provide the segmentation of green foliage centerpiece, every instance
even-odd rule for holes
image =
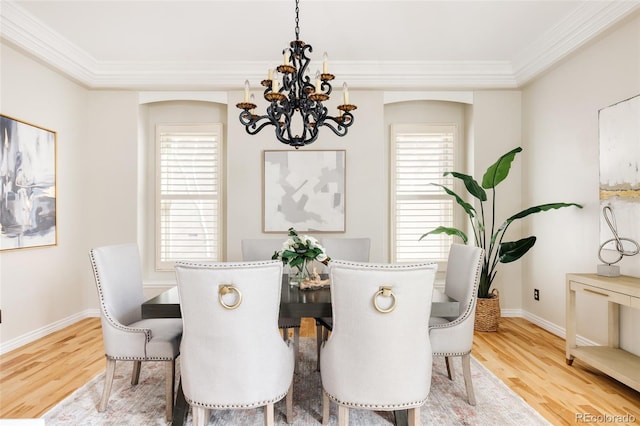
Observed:
[[[281,250],[277,251],[273,254],[272,259],[277,259],[282,261],[284,265],[289,265],[291,269],[290,280],[290,285],[299,285],[306,279],[310,279],[310,274],[307,265],[315,260],[326,265],[331,260],[326,254],[323,246],[314,237],[306,235],[300,236],[294,228],[289,228],[288,233],[288,238],[283,244]]]

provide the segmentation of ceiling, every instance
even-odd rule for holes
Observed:
[[[518,88],[581,46],[632,14],[640,13],[640,0],[618,0],[614,1],[576,0],[497,1],[301,0],[299,17],[300,39],[313,46],[311,69],[320,68],[323,51],[329,54],[329,72],[336,74],[336,82],[348,81],[351,88],[405,90]],[[295,37],[295,0],[224,1],[220,0],[160,0],[128,1],[114,0],[70,1],[48,0],[42,1],[0,0],[0,35],[5,42],[44,62],[88,88],[103,89],[162,90],[221,90],[240,89],[246,78],[256,85],[282,60],[281,50]]]

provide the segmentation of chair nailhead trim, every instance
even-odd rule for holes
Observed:
[[[355,408],[371,409],[388,410],[392,410],[408,408],[413,408],[421,406],[426,402],[427,398],[422,400],[398,404],[382,404],[354,403],[342,401],[329,393],[323,389],[326,394],[330,399],[339,404],[345,406]]]
[[[268,405],[268,404],[277,402],[281,400],[286,396],[287,392],[286,392],[270,400],[261,401],[241,404],[211,404],[197,401],[184,397],[190,405],[210,409],[249,409]]]
[[[263,261],[241,262],[227,263],[229,262],[204,262],[182,261],[177,261],[175,266],[179,266],[189,268],[197,268],[220,269],[232,269],[242,267],[247,268],[251,268],[282,264],[282,262],[277,260],[265,260]]]
[[[101,312],[110,324],[116,328],[125,332],[144,333],[147,344],[152,338],[152,334],[150,329],[127,327],[121,324],[110,315],[105,304],[101,281],[100,281],[98,269],[95,259],[94,250],[90,250],[90,258],[100,300]],[[146,344],[145,346],[145,354],[146,352]]]
[[[122,357],[106,355],[106,358],[111,360],[122,361],[172,361],[176,359],[174,358],[162,357]]]
[[[471,298],[475,301],[467,306],[465,312],[453,321],[443,324],[437,324],[429,327],[429,329],[433,329],[448,328],[459,324],[469,317],[473,306],[475,305],[477,298],[477,294],[481,272],[481,267],[482,263],[480,261],[476,270],[474,285],[472,294],[476,294],[476,296]]]
[[[359,269],[407,269],[418,268],[428,266],[437,265],[437,262],[428,262],[405,264],[394,264],[376,263],[368,262],[358,263],[340,260],[341,261],[332,261],[336,264],[343,266],[351,267],[355,267]]]
[[[463,356],[471,353],[471,351],[468,351],[464,352],[441,352],[443,353],[437,352],[435,352],[431,355],[440,356]]]

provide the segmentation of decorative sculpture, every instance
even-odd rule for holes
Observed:
[[[600,245],[598,256],[598,258],[604,263],[597,266],[597,274],[602,276],[615,277],[620,276],[620,271],[619,266],[614,264],[621,260],[625,256],[632,256],[638,254],[640,251],[640,244],[631,238],[621,237],[618,234],[614,213],[610,206],[604,206],[602,211],[604,218],[612,233],[613,237]],[[618,254],[618,258],[611,262],[604,260],[602,254],[606,244],[615,242],[615,250]],[[633,245],[635,245],[635,249],[629,250],[625,249],[623,241],[629,242]]]
[[[330,280],[328,279],[322,280],[315,266],[312,273],[313,278],[307,278],[300,283],[300,289],[319,289],[330,285]]]

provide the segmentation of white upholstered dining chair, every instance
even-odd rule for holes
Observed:
[[[370,258],[370,238],[348,238],[327,237],[319,239],[321,244],[325,249],[325,252],[331,259],[360,262],[369,262]],[[316,328],[317,350],[317,369],[319,372],[320,366],[320,349],[323,341],[327,339],[328,333],[332,328],[332,318],[315,318]],[[328,266],[323,265],[325,269],[322,272],[328,272]]]
[[[294,363],[294,352],[289,342],[284,342],[279,333],[277,323],[280,302],[282,265],[279,261],[212,263],[177,262],[176,270],[184,330],[181,346],[181,378],[185,398],[193,410],[194,425],[207,425],[211,409],[246,409],[264,406],[265,424],[274,424],[274,403],[286,397],[286,411],[287,423],[293,419],[292,394]]]
[[[445,282],[445,294],[458,301],[460,305],[460,316],[447,318],[433,317],[429,319],[429,332],[433,353],[437,356],[445,356],[446,366],[449,379],[453,381],[454,375],[452,357],[461,357],[464,380],[469,404],[476,405],[471,376],[470,362],[473,339],[476,303],[484,250],[478,247],[452,243],[448,258]]]
[[[384,411],[408,409],[410,424],[419,424],[419,411],[429,395],[431,382],[432,352],[429,340],[428,322],[437,267],[436,263],[414,264],[380,264],[333,261],[330,269],[333,327],[333,331],[321,349],[321,375],[323,391],[323,425],[329,421],[329,399],[338,404],[338,424],[348,424],[348,408]]]
[[[100,302],[102,330],[107,363],[103,393],[99,405],[99,411],[104,411],[107,407],[117,361],[133,361],[132,385],[138,384],[142,361],[165,361],[165,384],[166,418],[171,421],[173,410],[173,403],[175,383],[175,360],[179,353],[179,348],[182,331],[182,319],[141,319],[141,305],[145,300],[142,283],[140,256],[136,243],[100,247],[90,250],[90,259]]]
[[[275,252],[281,249],[282,243],[280,240],[270,239],[245,239],[241,240],[241,248],[243,261],[252,261],[271,260]],[[283,330],[283,336],[285,340],[289,340],[291,330],[293,334],[293,342],[296,355],[296,371],[299,348],[299,341],[301,322],[301,318],[289,318],[285,317],[277,319],[279,328]],[[285,267],[286,272],[289,267]]]
[[[320,238],[321,245],[325,248],[325,252],[331,259],[352,261],[359,262],[369,262],[370,256],[370,246],[371,242],[370,238],[351,238],[329,237]],[[328,272],[327,268],[324,272]]]

